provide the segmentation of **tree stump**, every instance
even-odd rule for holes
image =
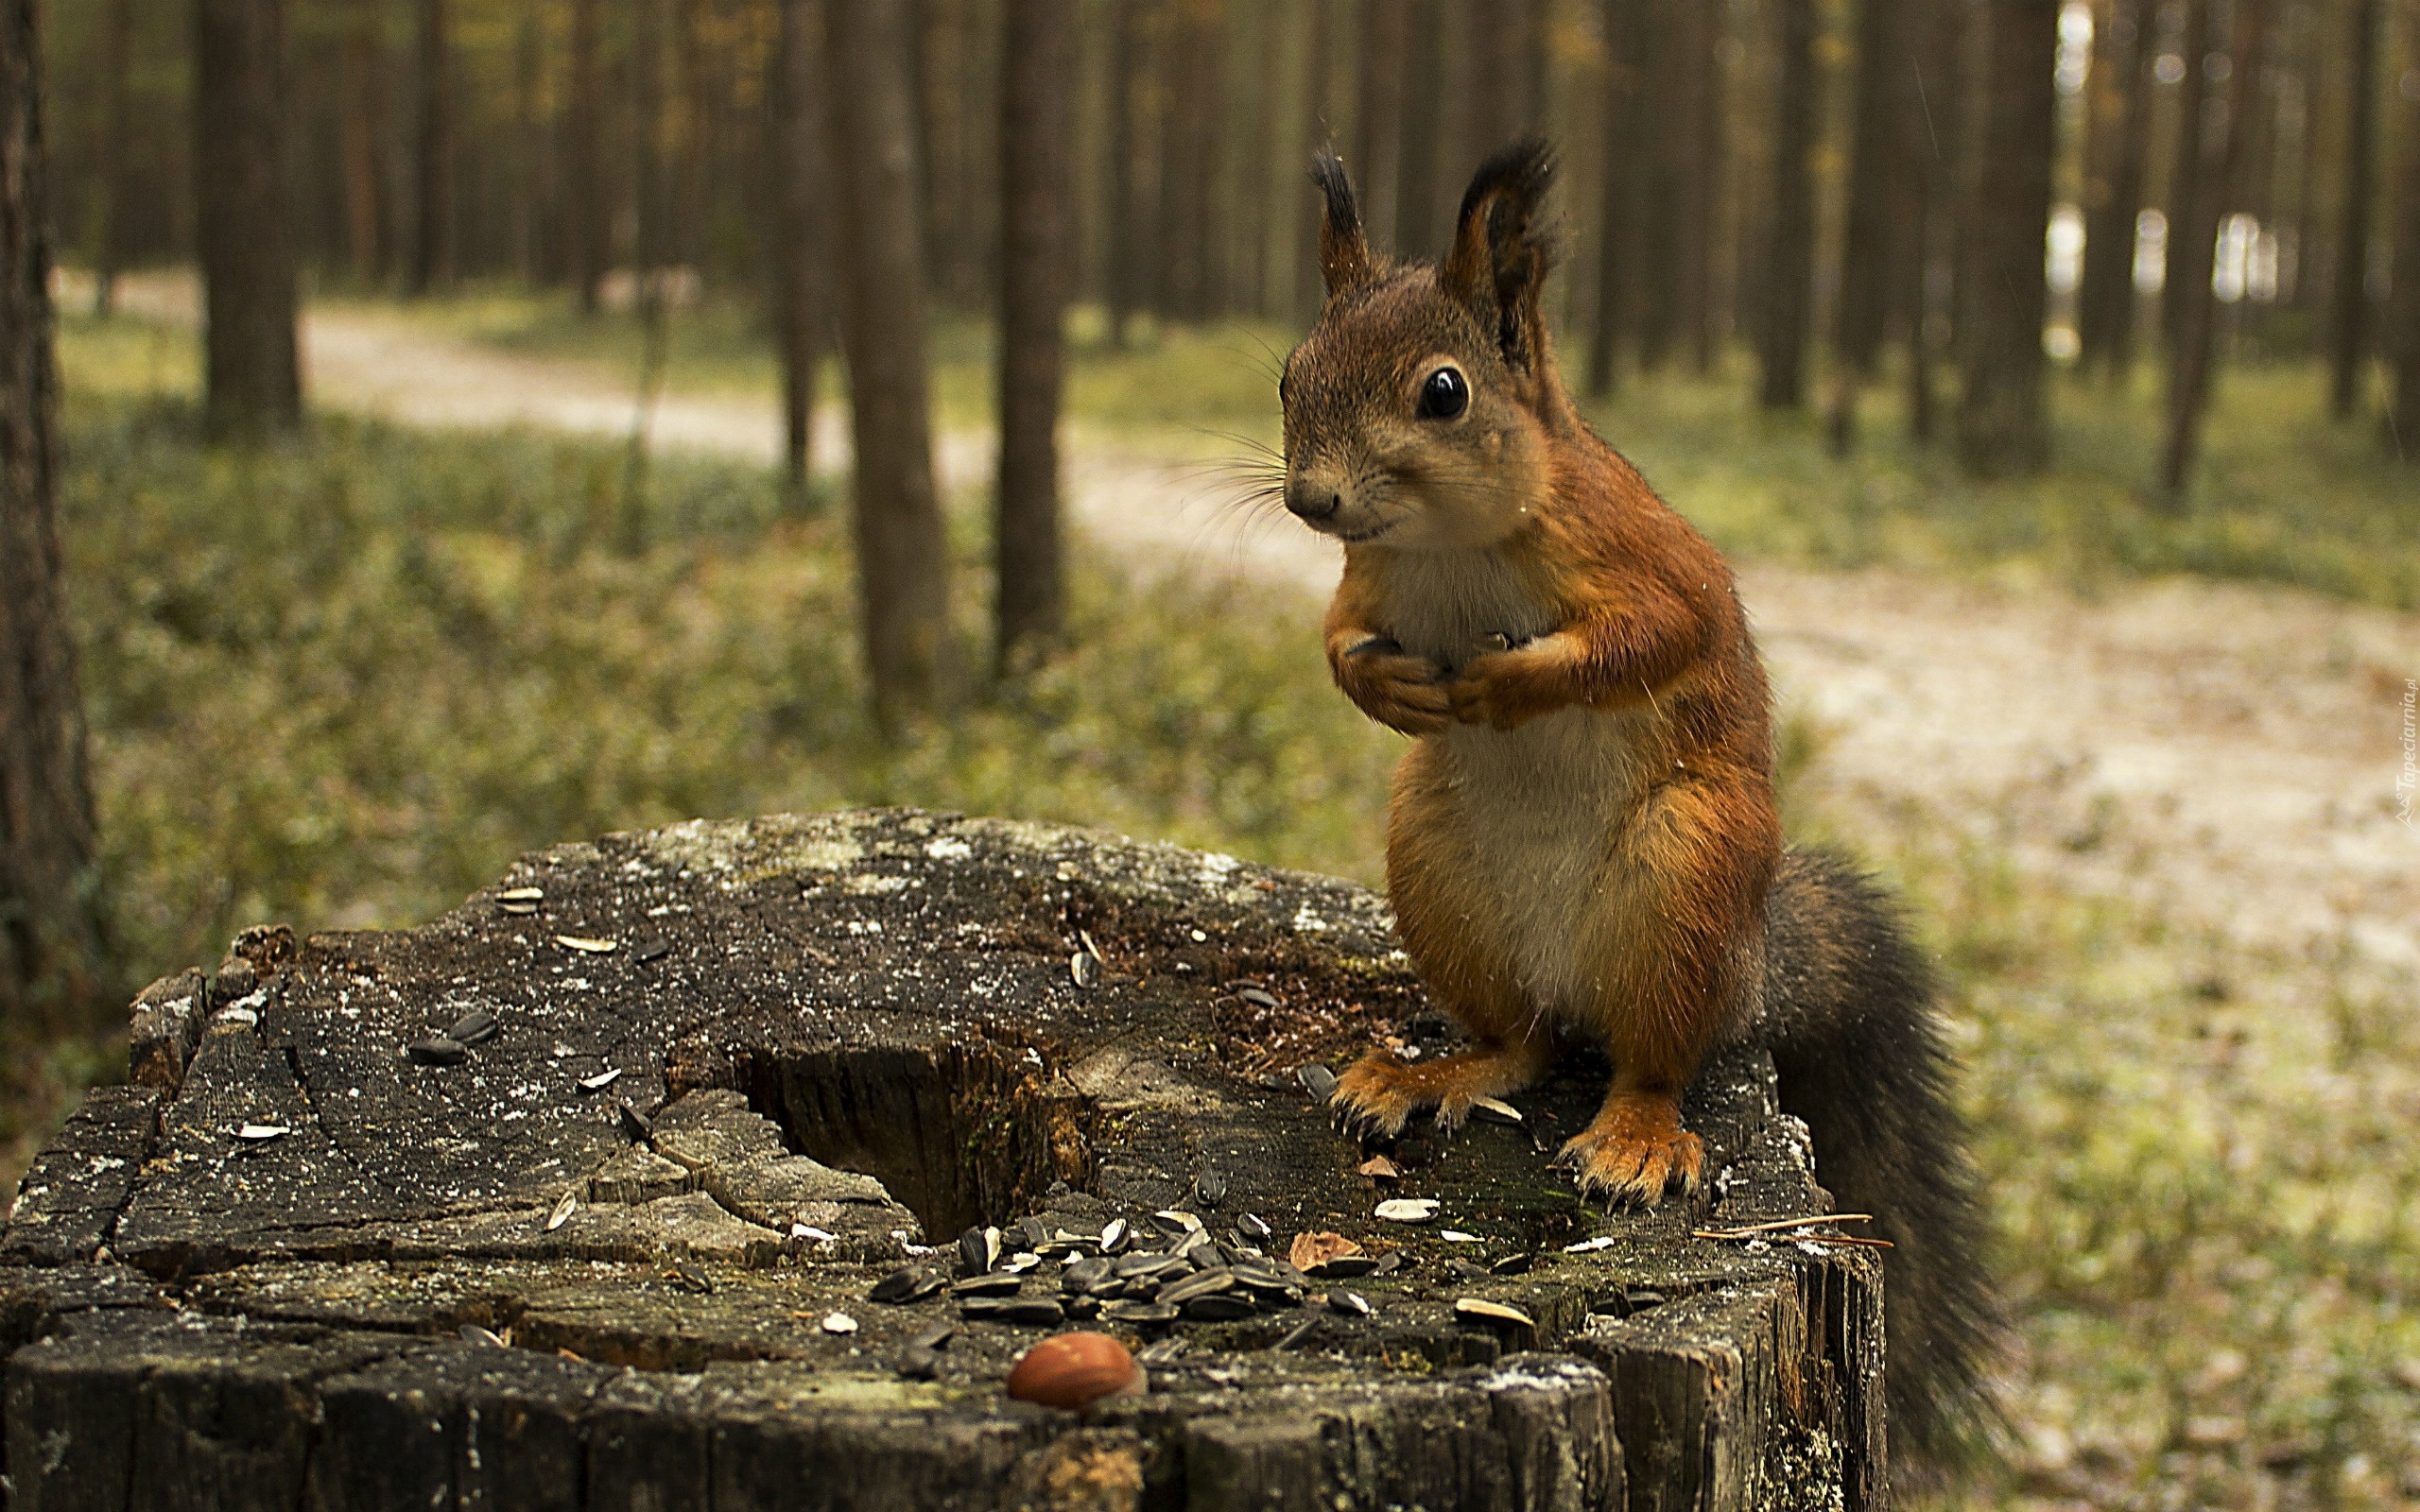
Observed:
[[[1802,1125],[1776,1110],[1770,1061],[1749,1051],[1711,1065],[1687,1108],[1709,1150],[1704,1201],[1612,1215],[1582,1205],[1548,1159],[1595,1109],[1604,1068],[1580,1062],[1519,1101],[1519,1121],[1414,1128],[1384,1151],[1400,1175],[1375,1177],[1307,1088],[1379,1039],[1433,1056],[1453,1039],[1392,942],[1383,899],[1343,883],[1059,827],[890,811],[681,825],[536,853],[447,917],[398,933],[247,932],[216,971],[167,978],[135,1005],[131,1085],[96,1090],[28,1175],[0,1245],[7,1483],[21,1512],[100,1506],[1547,1508],[1881,1505],[1885,1495],[1879,1272],[1871,1249],[1692,1234],[1825,1211]],[[1001,1383],[1026,1347],[1068,1327],[1121,1335],[1149,1368],[1150,1389],[1072,1413],[1009,1400]],[[1208,1244],[1231,1284],[1167,1322],[1142,1253]],[[1357,1277],[1289,1271],[1292,1240],[1317,1231],[1358,1242]],[[957,1291],[991,1228],[1023,1284],[1014,1298]],[[1096,1296],[1070,1276],[1124,1221],[1130,1235]],[[1379,1220],[1379,1202],[1434,1198],[1427,1223]]]

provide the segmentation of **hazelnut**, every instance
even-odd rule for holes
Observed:
[[[1147,1387],[1147,1377],[1124,1344],[1107,1334],[1088,1331],[1056,1334],[1036,1344],[1019,1359],[1007,1380],[1006,1390],[1014,1399],[1069,1410],[1079,1410],[1106,1396],[1141,1394]]]

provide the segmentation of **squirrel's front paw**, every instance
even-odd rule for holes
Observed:
[[[1572,702],[1563,637],[1548,636],[1513,649],[1486,653],[1468,662],[1447,690],[1454,719],[1464,724],[1482,724],[1508,730]]]
[[[1328,1102],[1340,1124],[1357,1133],[1371,1137],[1392,1138],[1399,1135],[1423,1100],[1416,1075],[1411,1067],[1387,1052],[1374,1052],[1364,1057],[1341,1075]]]
[[[1444,729],[1452,722],[1453,711],[1443,669],[1434,662],[1404,652],[1392,642],[1374,639],[1336,661],[1335,678],[1347,696],[1372,718],[1405,734],[1424,735]]]
[[[1610,1098],[1589,1127],[1564,1144],[1557,1160],[1573,1168],[1582,1195],[1651,1207],[1658,1203],[1668,1187],[1676,1185],[1685,1194],[1695,1190],[1700,1178],[1703,1149],[1700,1138],[1681,1127],[1676,1102],[1667,1096],[1619,1095]]]

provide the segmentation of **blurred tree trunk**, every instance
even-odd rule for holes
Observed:
[[[1472,96],[1472,153],[1479,160],[1541,126],[1545,105],[1545,62],[1548,23],[1543,0],[1500,0],[1476,18]]]
[[[600,158],[601,98],[598,13],[599,0],[572,0],[570,37],[570,100],[566,119],[565,171],[563,177],[565,218],[571,244],[573,271],[582,313],[593,315],[597,311],[602,283],[611,262],[610,229]]]
[[[131,158],[134,0],[110,0],[103,39],[103,116],[95,201],[99,210],[97,234],[95,239],[95,315],[106,320],[114,311],[116,281],[125,262],[125,247],[134,210]]]
[[[827,107],[841,202],[839,245],[845,292],[842,330],[849,369],[855,450],[855,530],[866,666],[877,715],[886,730],[895,731],[904,713],[942,701],[955,671],[949,640],[945,541],[933,475],[927,384],[925,280],[910,83],[911,40],[907,0],[846,0],[826,9]]]
[[[74,641],[65,621],[55,500],[58,461],[45,168],[36,0],[0,2],[0,1027],[56,1028],[87,1018],[104,995],[104,940],[94,884],[95,824]]]
[[[1217,313],[1224,270],[1219,255],[1221,210],[1217,195],[1224,125],[1223,93],[1225,22],[1223,0],[1174,0],[1161,53],[1167,105],[1162,118],[1158,271],[1161,278],[1157,301],[1161,314],[1175,320],[1200,320]]]
[[[520,16],[514,32],[513,105],[513,178],[510,217],[510,249],[515,273],[525,284],[535,285],[541,279],[542,210],[547,200],[541,111],[544,81],[543,20],[535,11]]]
[[[1439,161],[1443,146],[1441,126],[1447,107],[1442,94],[1444,69],[1442,0],[1409,0],[1407,9],[1401,85],[1397,94],[1397,152],[1393,227],[1394,253],[1407,259],[1433,256],[1442,232],[1432,229],[1438,197]]]
[[[1855,86],[1849,184],[1834,334],[1837,356],[1851,377],[1873,373],[1883,342],[1898,272],[1893,252],[1904,242],[1893,223],[1899,198],[1897,176],[1905,158],[1893,137],[1904,128],[1894,109],[1902,97],[1896,76],[1910,66],[1909,26],[1901,13],[1905,0],[1862,0],[1857,21]]]
[[[1067,294],[1070,105],[1076,0],[1006,0],[1001,146],[1003,251],[999,472],[995,524],[997,659],[1004,675],[1030,663],[1061,632],[1063,616],[1057,437],[1062,382],[1062,320]]]
[[[636,295],[643,307],[649,306],[664,282],[659,275],[672,263],[672,226],[664,157],[666,114],[664,26],[666,19],[660,0],[642,0],[633,7],[630,63],[631,81],[629,97],[632,122],[631,165],[634,171],[636,221],[634,263],[637,279]]]
[[[830,258],[824,222],[831,198],[821,118],[823,37],[822,0],[782,0],[775,50],[768,93],[772,232],[768,280],[776,325],[784,383],[785,479],[793,507],[805,502],[811,472],[816,367],[829,313],[825,280]]]
[[[2032,472],[2047,462],[2048,452],[2042,336],[2047,300],[2044,244],[2050,199],[2056,102],[2052,67],[2057,43],[2058,0],[1986,0],[1988,34],[1983,124],[1973,223],[1964,235],[1969,293],[1960,317],[1962,394],[1958,421],[1959,451],[1965,469],[1979,476]]]
[[[1359,0],[1356,50],[1357,77],[1349,169],[1360,198],[1363,226],[1381,237],[1399,232],[1397,210],[1405,127],[1402,107],[1411,11],[1410,0]],[[1312,236],[1315,245],[1318,215],[1312,215]]]
[[[2168,188],[2166,258],[2160,305],[2161,341],[2172,353],[2176,337],[2184,323],[2183,302],[2188,280],[2180,272],[2186,263],[2199,257],[2206,279],[2210,249],[2196,251],[2187,246],[2188,229],[2203,219],[2197,198],[2204,188],[2202,157],[2207,134],[2208,100],[2206,83],[2213,35],[2213,9],[2221,0],[2180,0],[2185,16],[2180,46],[2186,64],[2178,92],[2173,159]]]
[[[1904,74],[1899,145],[1905,158],[1902,186],[1910,246],[1900,290],[1908,334],[1908,397],[1910,435],[1918,442],[1930,442],[1937,432],[1938,404],[1934,382],[1939,307],[1935,287],[1955,266],[1957,250],[1958,150],[1962,138],[1956,111],[1963,33],[1962,14],[1945,7],[1918,6],[1913,12],[1912,56]]]
[[[1645,138],[1640,109],[1640,26],[1644,0],[1606,0],[1602,18],[1606,43],[1605,84],[1600,130],[1602,179],[1593,335],[1584,379],[1585,392],[1601,398],[1614,392],[1627,311],[1624,292],[1639,241],[1639,146]]]
[[[1332,147],[1333,114],[1329,94],[1334,62],[1331,0],[1312,0],[1307,9],[1305,158],[1323,147]],[[1324,288],[1316,271],[1320,219],[1300,171],[1280,180],[1294,198],[1295,238],[1289,275],[1296,321],[1305,326],[1317,318],[1323,298]],[[1357,161],[1352,166],[1357,178],[1369,172],[1367,161]]]
[[[2371,232],[2376,154],[2376,113],[2382,10],[2379,0],[2352,0],[2346,74],[2348,92],[2342,186],[2331,295],[2328,338],[2331,373],[2330,412],[2339,421],[2351,417],[2357,405],[2367,320],[2366,267]]]
[[[348,251],[354,278],[366,287],[379,282],[386,270],[386,213],[381,182],[376,103],[381,71],[374,0],[355,0],[344,43],[344,94],[340,129],[343,158]]]
[[[1772,122],[1774,177],[1762,313],[1756,333],[1760,368],[1759,405],[1767,409],[1795,409],[1805,403],[1806,340],[1811,297],[1814,239],[1815,0],[1777,0],[1777,85]]]
[[[2393,372],[2394,387],[2388,414],[2387,444],[2390,454],[2407,465],[2420,465],[2420,92],[2407,87],[2401,91],[2400,156],[2396,199],[2393,212],[2394,226]],[[2405,78],[2420,77],[2420,4],[2405,0],[2400,25],[2406,43]]]
[[[1110,0],[1112,30],[1108,125],[1105,132],[1109,161],[1108,208],[1109,232],[1108,297],[1110,335],[1113,346],[1123,348],[1132,316],[1143,302],[1144,242],[1137,180],[1136,102],[1146,53],[1140,9],[1149,0]]]
[[[1673,280],[1668,289],[1679,336],[1687,343],[1693,369],[1702,375],[1711,370],[1714,359],[1713,266],[1715,251],[1715,219],[1722,150],[1717,46],[1722,24],[1718,9],[1693,0],[1678,0],[1679,19],[1668,33],[1674,44],[1668,60],[1673,75],[1669,107],[1663,123],[1666,150],[1671,155],[1674,182]]]
[[[2212,281],[2216,239],[2221,223],[2241,191],[2239,180],[2264,48],[2271,0],[2234,0],[2223,117],[2214,118],[2204,112],[2189,196],[2194,217],[2173,228],[2170,242],[2170,278],[2183,280],[2178,307],[2179,321],[2171,340],[2167,446],[2162,480],[2169,508],[2182,508],[2199,453],[2201,430],[2212,384],[2216,302]],[[2209,36],[2208,0],[2194,0],[2204,13],[2195,24]]]
[[[2085,198],[2086,232],[2078,298],[2079,340],[2082,361],[2121,377],[2130,364],[2135,293],[2133,280],[2137,221],[2142,206],[2149,154],[2159,0],[2119,0],[2103,32],[2088,82]]]
[[[285,104],[283,0],[195,0],[194,153],[198,219],[196,237],[205,291],[205,410],[207,430],[221,438],[290,426],[301,421],[296,277],[285,177]]]
[[[450,284],[454,275],[455,241],[451,61],[445,0],[419,0],[417,68],[418,102],[415,146],[417,197],[415,233],[410,285],[413,295],[426,295]]]
[[[1673,290],[1678,283],[1679,156],[1669,114],[1682,93],[1673,76],[1674,38],[1682,17],[1675,0],[1629,0],[1637,27],[1630,49],[1637,82],[1634,114],[1640,127],[1631,145],[1634,191],[1632,240],[1637,250],[1637,266],[1627,285],[1635,295],[1630,316],[1638,367],[1643,373],[1659,369],[1668,356],[1676,327]]]

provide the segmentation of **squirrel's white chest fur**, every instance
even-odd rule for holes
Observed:
[[[1496,902],[1528,989],[1550,1011],[1594,996],[1589,943],[1601,936],[1622,880],[1609,875],[1618,831],[1635,816],[1646,774],[1638,750],[1646,711],[1617,713],[1572,706],[1505,731],[1483,726],[1458,726],[1424,738],[1445,765],[1477,876],[1466,880]],[[1385,586],[1386,630],[1407,649],[1453,670],[1509,638],[1516,644],[1558,627],[1512,567],[1492,553],[1405,554],[1391,565]]]

